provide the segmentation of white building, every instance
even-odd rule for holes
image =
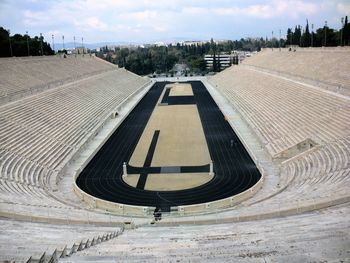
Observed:
[[[219,55],[215,55],[216,62],[217,63],[219,64],[220,69],[224,69],[232,65],[234,55],[228,54],[217,54]],[[206,62],[207,69],[209,69],[213,68],[214,56],[214,55],[206,55],[205,54],[204,59]]]

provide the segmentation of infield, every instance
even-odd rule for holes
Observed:
[[[130,160],[129,165],[136,167],[143,167],[148,154],[155,130],[159,132],[150,164],[151,167],[197,166],[210,164],[210,156],[204,133],[196,104],[190,105],[164,105],[160,104],[164,97],[167,89],[170,89],[168,97],[177,96],[193,96],[192,88],[190,84],[168,84],[162,93],[155,108],[136,147]],[[213,178],[208,173],[188,173],[154,174],[146,176],[144,187],[145,190],[158,190],[158,191],[187,189],[198,186],[207,182]],[[123,178],[126,183],[136,188],[140,175],[131,175]]]

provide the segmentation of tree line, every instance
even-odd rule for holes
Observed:
[[[172,73],[172,69],[175,63],[185,63],[193,73],[206,72],[206,67],[204,59],[204,54],[210,54],[214,56],[214,61],[212,71],[220,71],[220,65],[216,60],[217,55],[223,53],[230,53],[235,50],[238,51],[259,51],[263,48],[272,48],[285,47],[289,45],[297,45],[303,47],[340,46],[350,45],[350,26],[347,16],[341,19],[342,25],[340,30],[333,29],[325,24],[325,26],[314,30],[313,25],[310,26],[307,20],[304,28],[298,24],[294,29],[288,27],[286,38],[279,38],[275,37],[269,38],[242,38],[239,40],[231,40],[217,43],[212,40],[205,43],[186,45],[188,44],[180,44],[164,46],[152,46],[143,48],[139,47],[135,48],[123,48],[117,47],[113,49],[106,47],[102,48],[97,55],[109,61],[136,73],[142,75],[157,73]]]
[[[286,45],[297,45],[301,47],[310,47],[333,46],[346,46],[350,45],[350,23],[348,22],[348,18],[346,15],[345,19],[341,17],[341,23],[342,25],[340,30],[336,30],[327,26],[327,21],[325,21],[324,27],[319,28],[314,31],[313,29],[313,25],[310,26],[308,19],[304,28],[299,25],[295,26],[294,32],[292,28],[288,28],[287,33],[286,41]]]
[[[38,36],[33,37],[33,38],[26,34],[27,35],[16,34],[10,37],[10,31],[0,27],[0,57],[23,56],[28,56],[28,50],[30,56],[53,55],[54,51],[51,49],[50,44],[47,43],[42,36],[38,37]]]
[[[179,43],[174,45],[160,46],[134,47],[117,47],[113,48],[103,47],[97,53],[98,56],[140,75],[144,75],[156,73],[164,73],[173,74],[172,70],[176,63],[186,64],[190,71],[194,73],[205,73],[207,70],[203,55],[210,54],[214,56],[214,61],[212,71],[220,71],[220,65],[217,61],[217,55],[224,53],[228,54],[234,51],[259,51],[263,48],[272,47],[284,47],[287,45],[297,45],[302,47],[339,46],[350,45],[350,24],[347,16],[341,19],[342,25],[340,30],[336,30],[326,25],[325,26],[314,30],[307,20],[305,27],[298,25],[293,29],[288,27],[286,38],[278,38],[274,37],[270,38],[242,38],[239,40],[231,40],[219,42],[211,41],[195,44]],[[10,31],[0,27],[0,57],[19,56],[27,56],[28,54],[32,56],[45,55],[53,55],[54,53],[49,44],[40,36],[31,37],[27,35],[16,34],[10,37]]]
[[[144,75],[156,73],[164,73],[173,74],[172,69],[176,63],[186,64],[191,72],[196,73],[204,73],[207,71],[204,59],[204,54],[209,54],[216,55],[220,53],[230,53],[235,50],[252,51],[259,50],[263,47],[269,46],[270,40],[250,38],[242,39],[233,41],[230,40],[218,43],[212,40],[204,43],[190,44],[183,43],[183,44],[178,43],[175,45],[159,46],[137,47],[121,47],[109,48],[106,46],[101,48],[99,52],[97,52],[97,56],[103,58],[112,63],[117,64],[121,67],[124,67],[128,70],[140,75]],[[214,69],[216,72],[218,69]]]

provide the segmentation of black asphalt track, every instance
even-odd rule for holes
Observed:
[[[127,166],[127,173],[130,174],[139,174],[143,173],[152,174],[157,174],[164,173],[164,170],[167,169],[167,173],[198,173],[209,172],[210,168],[209,164],[205,165],[195,166],[185,166],[165,167],[154,167],[156,166],[148,167],[135,167],[128,165]]]
[[[166,88],[166,90],[161,101],[162,104],[167,105],[186,105],[195,104],[194,96],[170,96],[169,97],[171,88]]]
[[[192,85],[195,102],[197,106],[211,157],[214,163],[215,176],[212,180],[205,184],[191,189],[175,191],[149,191],[132,187],[126,184],[122,179],[122,164],[129,161],[147,123],[166,83],[161,81],[154,85],[109,139],[81,173],[77,179],[77,185],[84,191],[96,197],[114,202],[133,205],[161,207],[163,211],[169,211],[171,206],[186,205],[213,201],[237,194],[250,188],[259,180],[261,176],[254,163],[228,123],[212,98],[202,83],[198,81],[188,82]]]

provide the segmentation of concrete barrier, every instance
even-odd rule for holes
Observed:
[[[129,205],[112,202],[97,198],[93,196],[86,193],[79,188],[74,181],[73,189],[74,193],[83,201],[93,208],[98,208],[117,215],[132,216],[139,216],[144,217],[153,216],[153,212],[156,207],[139,206]],[[75,180],[78,175],[78,172],[75,176]]]

